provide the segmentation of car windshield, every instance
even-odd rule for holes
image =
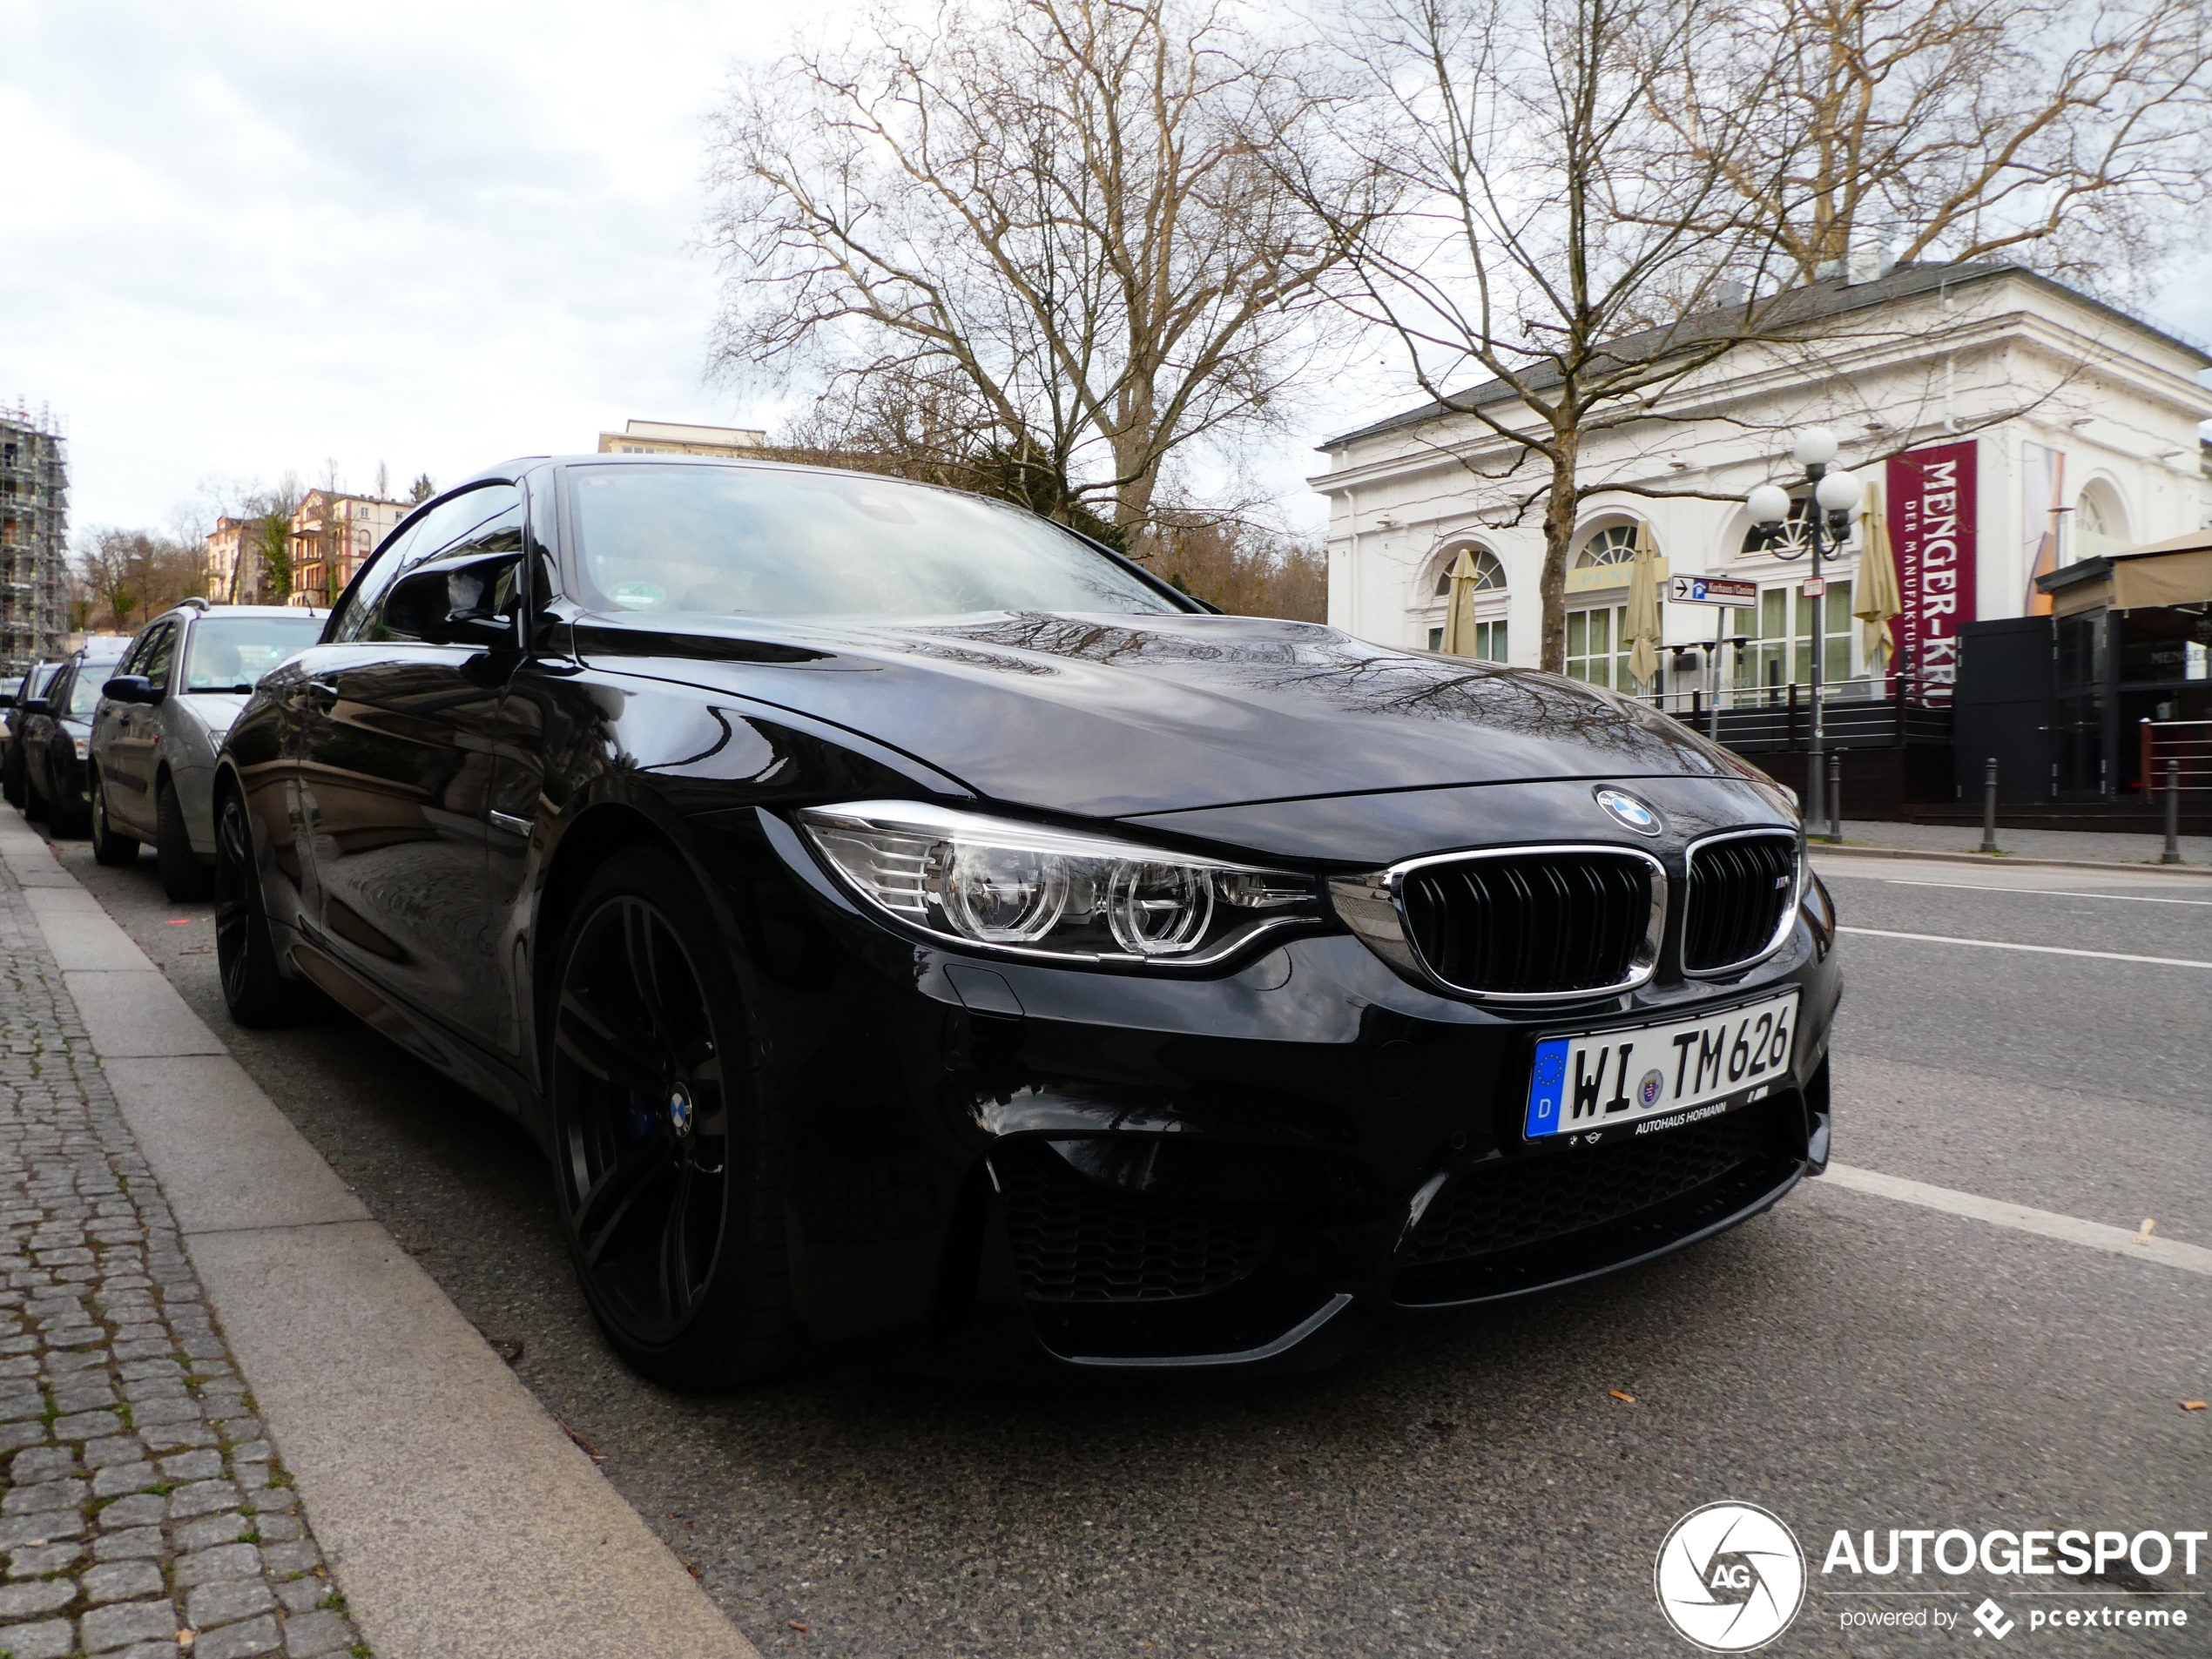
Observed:
[[[247,691],[269,669],[317,642],[324,624],[321,617],[303,611],[297,617],[212,617],[198,621],[192,631],[182,688],[186,692]]]
[[[626,465],[574,468],[570,475],[584,597],[598,609],[637,613],[906,617],[1014,610],[1061,610],[1156,615],[1177,609],[1136,575],[1058,526],[1008,506],[945,489],[860,476],[734,467]]]

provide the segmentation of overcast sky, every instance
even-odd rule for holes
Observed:
[[[700,251],[704,123],[732,63],[781,50],[793,10],[754,0],[387,0],[356,7],[238,0],[0,0],[0,130],[10,136],[0,202],[0,401],[51,405],[71,441],[73,524],[162,525],[211,478],[261,479],[293,468],[312,483],[333,461],[347,486],[367,489],[382,462],[396,490],[421,471],[446,482],[509,454],[585,449],[629,416],[767,426],[778,412],[707,384],[703,373],[717,285],[711,258]],[[1258,469],[1302,523],[1318,523],[1320,507],[1297,482],[1317,465],[1307,442],[1374,411],[1332,407]],[[2155,320],[2212,337],[2212,281],[2179,280],[2152,306]]]

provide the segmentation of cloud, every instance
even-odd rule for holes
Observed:
[[[700,377],[715,287],[711,263],[692,249],[701,212],[701,125],[733,59],[779,44],[782,13],[760,3],[490,4],[0,6],[0,123],[17,135],[6,192],[10,248],[0,267],[0,394],[52,404],[71,437],[74,523],[158,522],[207,475],[319,474],[328,458],[357,486],[384,460],[398,480],[424,469],[448,480],[511,454],[591,447],[596,431],[630,415],[714,420],[744,416]]]

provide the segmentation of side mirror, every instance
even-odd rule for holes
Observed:
[[[10,692],[0,692],[0,709],[13,709],[17,704],[17,693]]]
[[[163,697],[146,676],[129,675],[112,678],[105,681],[102,688],[104,696],[119,703],[149,705],[158,703]]]
[[[395,583],[382,604],[385,626],[393,633],[414,637],[429,644],[469,645],[488,650],[518,649],[520,637],[515,617],[491,608],[502,597],[512,607],[511,584],[501,581],[515,569],[515,558],[511,555],[464,564],[433,566],[413,572]]]
[[[19,706],[22,711],[27,716],[44,714],[49,711],[49,702],[43,695],[24,699]]]

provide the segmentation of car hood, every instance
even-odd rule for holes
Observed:
[[[196,718],[218,741],[226,732],[249,701],[247,694],[233,692],[197,692],[181,693],[174,699],[178,705]]]
[[[681,633],[637,617],[587,617],[577,623],[577,651],[592,666],[697,685],[823,718],[907,752],[993,799],[1096,817],[1315,796],[1567,778],[1730,775],[1730,764],[1680,722],[1601,689],[1542,672],[1378,647],[1321,624],[1207,615],[1145,617],[1021,613],[896,626],[777,624],[685,617]]]

